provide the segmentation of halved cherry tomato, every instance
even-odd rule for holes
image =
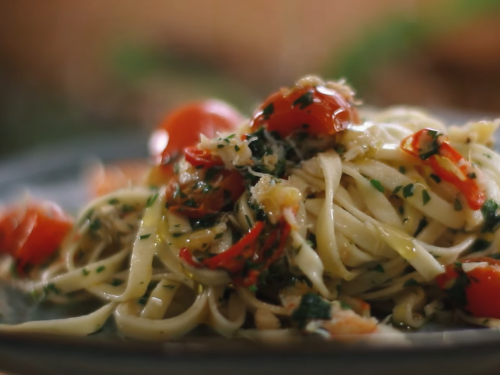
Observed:
[[[166,164],[177,156],[186,148],[198,143],[200,139],[200,133],[212,139],[218,131],[233,131],[242,121],[242,116],[231,106],[223,102],[216,100],[206,100],[206,101],[191,103],[180,107],[167,115],[156,131],[152,134],[149,145],[150,149],[150,153],[156,160],[158,164]]]
[[[244,180],[240,173],[236,171],[231,171],[220,168],[207,168],[204,180],[197,180],[181,183],[178,175],[174,176],[167,185],[166,198],[169,210],[186,216],[193,219],[199,219],[206,215],[211,215],[220,213],[223,208],[228,205],[232,206],[239,198],[244,191]]]
[[[201,149],[196,146],[186,147],[185,151],[185,158],[187,162],[196,167],[201,167],[208,168],[216,166],[219,166],[224,164],[222,160],[219,156],[212,154],[210,151]]]
[[[254,114],[250,124],[252,129],[256,130],[263,126],[269,131],[278,132],[282,138],[298,131],[318,135],[331,135],[346,129],[352,123],[359,123],[359,117],[357,111],[346,98],[333,89],[323,86],[314,87],[297,87],[290,90],[284,88],[268,97]]]
[[[416,132],[402,141],[400,146],[402,150],[419,159],[421,163],[428,165],[432,168],[433,172],[443,180],[452,183],[463,194],[469,207],[474,210],[479,210],[484,203],[486,198],[484,189],[477,184],[473,166],[458,152],[449,144],[446,136],[433,129],[426,128]]]
[[[467,272],[464,272],[461,262],[446,266],[446,272],[436,277],[436,281],[441,288],[448,294],[458,307],[462,308],[477,317],[493,318],[500,319],[500,286],[500,260],[487,257],[465,259],[462,263],[487,263],[484,265],[480,265]]]
[[[15,258],[19,270],[21,270],[27,265],[39,265],[48,259],[59,247],[65,237],[71,229],[73,224],[72,219],[63,212],[59,206],[49,202],[29,202],[26,207],[16,206],[11,207],[0,213],[0,252],[4,252],[11,255]]]

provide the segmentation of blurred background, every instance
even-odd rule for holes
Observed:
[[[0,157],[42,144],[49,144],[102,132],[122,132],[141,127],[152,129],[168,109],[183,101],[216,96],[230,102],[248,115],[259,101],[280,86],[289,85],[302,75],[314,73],[330,78],[344,77],[353,85],[364,102],[381,106],[402,103],[438,108],[494,114],[500,114],[500,0],[149,0],[0,0]]]

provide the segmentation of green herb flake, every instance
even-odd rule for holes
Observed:
[[[350,305],[347,303],[343,301],[340,301],[340,305],[342,309],[346,310],[350,310],[352,309],[351,305]]]
[[[299,329],[303,329],[307,324],[308,320],[318,319],[327,320],[331,319],[331,306],[328,302],[318,295],[313,293],[308,293],[302,296],[299,306],[293,312],[291,316],[292,320],[298,325]]]
[[[385,271],[382,265],[381,264],[377,264],[373,269],[374,271],[382,273],[385,273]]]
[[[470,179],[476,179],[477,176],[476,175],[474,172],[470,172],[472,173],[467,174],[467,177]]]
[[[393,191],[393,195],[394,193],[395,195],[402,189],[402,185],[399,185],[395,187]]]
[[[459,199],[457,197],[454,202],[454,210],[457,211],[461,211],[462,209],[463,208],[461,203]]]
[[[181,237],[183,234],[184,233],[174,233],[171,235],[175,238]]]
[[[142,240],[147,239],[151,237],[151,234],[145,234],[138,237],[140,238],[138,239]]]
[[[311,90],[302,95],[298,98],[292,103],[292,107],[299,105],[301,110],[307,107],[313,103],[313,91]]]
[[[146,207],[151,207],[157,199],[159,195],[160,194],[156,193],[155,194],[149,197],[147,201]]]
[[[216,146],[218,147],[216,148],[220,149],[225,147],[225,145],[220,144]]]
[[[422,190],[422,199],[424,207],[428,202],[429,202],[431,198],[427,190],[423,189],[425,190]]]
[[[497,227],[500,222],[500,215],[496,214],[499,207],[498,203],[490,199],[488,199],[481,208],[482,215],[483,213],[484,222],[482,230],[483,233],[488,232],[493,232]]]
[[[84,276],[88,276],[90,273],[90,271],[89,271],[84,268],[83,270],[82,268],[82,275]]]
[[[215,235],[214,239],[219,239],[223,237],[223,233],[217,233],[219,234]]]
[[[411,278],[407,280],[403,285],[403,287],[407,287],[418,286],[421,284],[413,278]]]
[[[125,282],[124,281],[120,279],[115,278],[111,281],[111,285],[116,287],[117,286],[121,285]]]
[[[187,200],[183,203],[186,206],[194,208],[197,208],[198,206],[197,202],[192,198],[191,198]]]
[[[96,269],[96,273],[100,273],[106,269],[107,268],[103,265],[101,266],[100,266]]]
[[[486,153],[483,154],[483,155],[490,159],[491,159],[491,155]]]
[[[407,198],[413,196],[414,192],[414,188],[415,188],[414,184],[407,184],[409,185],[405,185],[402,189],[403,194],[404,198]]]
[[[133,205],[127,204],[123,204],[121,207],[121,212],[124,213],[128,213],[134,211],[135,211],[135,207]]]
[[[383,193],[384,192],[384,188],[380,182],[381,181],[379,181],[375,179],[371,179],[370,182],[372,186],[373,186],[379,191]]]
[[[97,218],[91,222],[89,227],[90,231],[95,232],[99,230],[102,226],[102,224],[99,218]]]
[[[436,183],[440,183],[441,182],[441,178],[438,175],[434,174],[430,174],[430,176],[428,176],[436,182]]]
[[[175,289],[176,287],[176,285],[170,284],[162,286],[167,289]]]
[[[472,252],[476,252],[484,250],[488,248],[491,244],[491,242],[484,239],[477,239],[471,246],[470,251]]]
[[[254,283],[254,285],[251,285],[249,288],[248,286],[248,290],[255,293],[257,291],[257,287]]]
[[[275,104],[271,103],[265,107],[262,112],[263,115],[268,118],[268,117],[274,113],[274,105]]]
[[[108,202],[108,204],[112,205],[116,205],[120,203],[120,201],[118,199],[114,198],[112,200],[111,198]]]
[[[237,145],[235,145],[234,148],[236,152],[239,152],[240,151],[240,147]]]
[[[406,170],[404,166],[400,166],[399,168],[399,172],[402,174],[405,174],[406,172]]]
[[[252,223],[248,215],[245,215],[245,218],[249,228],[252,228]]]

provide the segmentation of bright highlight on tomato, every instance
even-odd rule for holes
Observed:
[[[500,285],[500,260],[487,257],[482,257],[478,258],[472,258],[446,266],[446,272],[437,277],[436,281],[441,288],[445,291],[453,302],[459,307],[477,317],[492,318],[500,319]],[[477,265],[467,272],[464,271],[463,264],[472,264]]]
[[[7,253],[15,258],[19,271],[28,265],[39,265],[48,259],[60,246],[65,237],[71,229],[73,224],[72,219],[63,212],[59,206],[49,202],[28,202],[26,206],[13,206],[0,213],[0,252]]]
[[[331,135],[346,129],[352,123],[360,123],[357,111],[347,99],[334,89],[322,86],[314,87],[297,87],[291,90],[283,89],[269,96],[255,113],[250,124],[254,131],[262,126],[271,132],[278,132],[282,138],[299,131],[317,135]]]

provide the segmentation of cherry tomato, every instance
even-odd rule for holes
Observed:
[[[443,180],[452,183],[463,194],[469,207],[474,210],[480,209],[484,203],[486,198],[484,189],[478,185],[473,166],[457,151],[448,143],[448,138],[436,130],[427,128],[416,132],[402,141],[400,146],[402,150],[419,159],[421,163],[428,165],[432,168],[433,172]]]
[[[217,100],[206,100],[206,101],[191,103],[183,106],[169,113],[151,137],[150,142],[150,153],[156,160],[157,164],[166,164],[180,154],[186,148],[199,143],[201,133],[209,138],[213,138],[217,132],[230,131],[235,130],[238,125],[243,121],[242,117],[237,110],[225,103]]]
[[[479,262],[488,264],[478,266],[467,272],[464,271],[460,262],[447,266],[445,272],[437,277],[436,281],[441,288],[446,291],[452,300],[460,307],[477,317],[493,318],[500,319],[500,286],[500,261],[489,257],[482,257],[478,258],[471,258],[463,261],[463,263]]]
[[[239,198],[244,191],[244,180],[240,173],[219,168],[207,168],[205,175],[205,180],[198,180],[181,183],[178,175],[172,178],[167,186],[166,197],[169,210],[186,216],[193,219],[199,219],[206,215],[211,215],[220,213],[223,208],[228,205],[233,205]]]
[[[213,154],[209,151],[200,149],[196,146],[192,146],[185,149],[185,158],[187,162],[196,167],[204,167],[209,168],[211,167],[223,165],[222,159],[218,156]]]
[[[39,265],[45,261],[58,249],[66,235],[72,229],[73,221],[56,205],[49,202],[29,202],[26,207],[13,206],[0,213],[0,252],[4,252],[10,254],[15,258],[19,270],[23,269],[25,265]]]
[[[317,135],[331,135],[346,129],[352,123],[359,123],[359,117],[356,109],[339,92],[324,86],[314,87],[297,87],[291,90],[283,89],[273,94],[264,101],[254,114],[250,124],[252,129],[256,130],[263,126],[269,131],[277,132],[283,137],[299,131]]]

